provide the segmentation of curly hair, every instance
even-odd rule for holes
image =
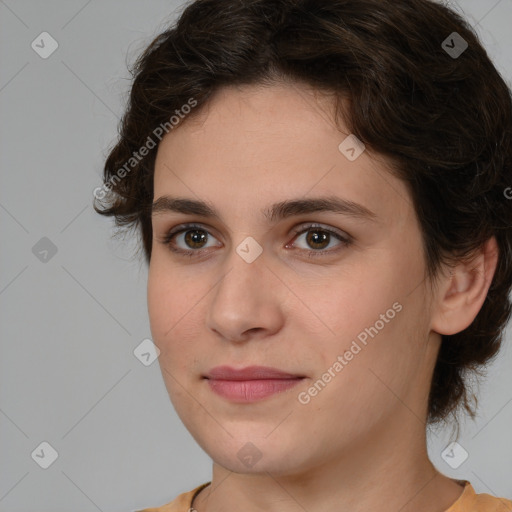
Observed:
[[[458,13],[432,0],[221,0],[197,0],[184,6],[177,21],[149,44],[130,69],[133,80],[127,107],[119,127],[119,137],[104,164],[104,186],[95,190],[95,210],[102,215],[113,216],[120,231],[134,227],[141,237],[146,263],[150,263],[152,242],[151,209],[155,158],[162,133],[175,128],[183,118],[195,117],[215,91],[227,85],[270,84],[282,81],[301,83],[334,94],[336,120],[342,118],[349,129],[370,149],[393,162],[390,171],[407,185],[422,230],[427,276],[435,277],[441,265],[470,257],[488,239],[495,236],[499,250],[498,265],[485,301],[471,326],[456,334],[443,336],[433,375],[428,404],[428,424],[436,424],[456,412],[462,404],[472,418],[476,417],[469,400],[468,373],[474,375],[498,353],[512,308],[509,295],[512,285],[512,202],[511,198],[512,172],[512,94],[468,23]]]

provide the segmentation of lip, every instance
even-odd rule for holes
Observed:
[[[257,401],[287,390],[296,385],[303,380],[304,376],[288,373],[275,368],[260,366],[251,366],[240,369],[236,369],[229,366],[218,366],[209,371],[204,377],[208,382],[210,388],[213,392],[230,401],[240,403],[245,403]]]
[[[208,372],[204,378],[213,379],[239,381],[255,380],[274,379],[289,379],[302,377],[304,376],[287,373],[276,368],[261,366],[249,366],[244,368],[238,369],[225,365],[215,367]]]

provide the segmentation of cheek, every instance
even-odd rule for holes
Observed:
[[[306,287],[303,291],[313,309],[329,328],[332,334],[338,338],[345,340],[349,340],[355,337],[362,331],[379,320],[381,314],[385,314],[399,298],[399,287],[394,280],[392,267],[381,262],[377,265],[363,264],[345,271],[334,279],[330,278],[325,282],[325,286],[322,292],[318,291],[313,293]]]
[[[198,352],[201,348],[201,340],[205,340],[204,325],[206,297],[209,288],[203,279],[192,278],[178,267],[172,267],[166,260],[164,255],[159,254],[151,261],[148,275],[147,298],[150,327],[153,341],[160,351],[159,362],[169,371],[173,374],[179,375],[186,374],[197,358]]]
[[[421,282],[422,271],[421,260],[389,252],[388,254],[380,253],[355,265],[324,287],[324,292],[301,289],[322,322],[324,335],[317,334],[322,339],[321,364],[328,370],[339,357],[346,354],[347,366],[358,368],[357,374],[373,377],[367,368],[381,368],[384,373],[393,377],[394,371],[400,368],[407,374],[408,370],[403,365],[413,364],[415,354],[419,349],[417,340],[421,338],[425,329],[424,320],[425,316]],[[313,334],[312,325],[317,325],[318,319],[309,314],[298,318],[302,325],[301,331]],[[354,373],[351,378],[360,378]],[[315,324],[308,323],[313,319]]]
[[[180,280],[179,273],[165,266],[161,260],[161,256],[155,255],[154,259],[152,258],[149,269],[148,278],[147,296],[149,319],[154,342],[159,348],[161,352],[167,350],[167,340],[174,338],[176,332],[179,328],[181,323],[180,320],[185,313],[185,309],[189,303],[184,285]]]
[[[332,402],[340,414],[361,414],[361,421],[370,409],[380,414],[400,404],[396,397],[407,397],[413,382],[421,378],[426,336],[428,332],[424,317],[421,287],[408,296],[398,289],[385,286],[385,282],[380,282],[374,286],[371,294],[361,294],[352,306],[347,306],[351,313],[342,317],[334,330],[339,333],[338,342],[332,346],[327,360],[324,359],[325,370],[332,366],[342,356],[342,370],[338,372],[333,385],[325,399]],[[344,400],[337,400],[336,396],[345,396]]]
[[[161,271],[154,255],[150,263],[148,277],[147,296],[149,319],[154,342],[158,344],[161,340],[165,331],[165,323],[169,320],[173,310],[171,306],[172,302],[172,294],[167,293],[168,285],[166,275]]]

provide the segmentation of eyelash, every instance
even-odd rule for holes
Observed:
[[[302,226],[294,234],[294,239],[303,234],[313,230],[323,233],[327,233],[333,236],[341,242],[337,249],[323,250],[311,250],[301,249],[306,252],[308,258],[315,258],[329,256],[338,251],[351,245],[353,241],[350,237],[342,235],[330,229],[321,226],[317,224],[313,224],[306,226]],[[198,224],[185,224],[177,227],[166,234],[160,241],[173,252],[186,257],[192,258],[201,256],[201,249],[193,250],[188,250],[178,249],[173,246],[171,242],[177,235],[195,230],[203,231],[210,234],[204,227]]]

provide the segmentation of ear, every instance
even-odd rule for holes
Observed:
[[[451,335],[462,331],[471,325],[481,308],[487,295],[491,283],[496,270],[499,252],[496,240],[493,236],[485,242],[469,262],[460,262],[446,275],[440,276],[431,321],[431,330],[443,335]]]

